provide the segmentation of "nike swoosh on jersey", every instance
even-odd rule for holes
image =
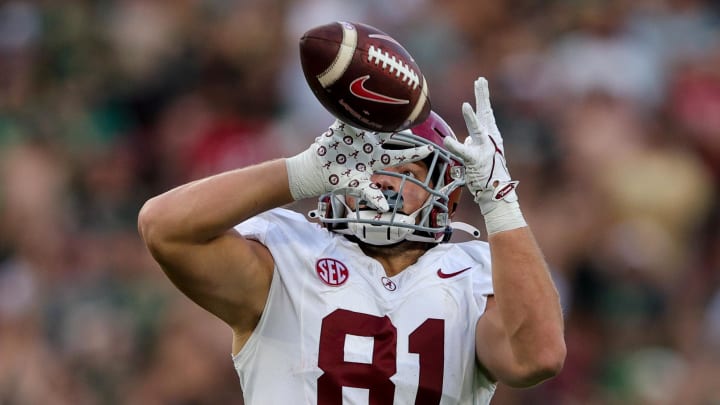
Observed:
[[[453,277],[471,269],[471,267],[467,267],[467,268],[451,273],[444,273],[441,268],[438,269],[437,274],[439,277],[444,279]]]
[[[352,81],[349,88],[351,93],[357,97],[363,99],[380,103],[389,104],[409,104],[409,100],[400,99],[387,96],[367,89],[364,84],[370,77],[370,75],[365,75]]]

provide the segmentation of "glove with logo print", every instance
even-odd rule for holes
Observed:
[[[295,200],[318,196],[333,191],[348,189],[350,193],[367,202],[369,206],[383,212],[387,212],[389,208],[385,197],[377,184],[373,183],[370,179],[374,171],[390,166],[420,160],[427,156],[432,151],[432,147],[426,146],[399,150],[382,148],[383,143],[394,135],[390,133],[371,132],[358,129],[340,121],[336,120],[325,133],[316,138],[310,148],[293,157],[286,159],[290,191]]]
[[[463,144],[450,137],[445,137],[444,144],[447,149],[463,158],[466,168],[465,178],[467,186],[474,196],[474,200],[478,204],[485,219],[487,229],[489,234],[527,226],[519,207],[516,189],[519,182],[512,180],[506,162],[503,141],[495,121],[489,98],[488,81],[481,76],[474,83],[476,106],[475,112],[469,103],[463,103],[462,111],[469,134]]]

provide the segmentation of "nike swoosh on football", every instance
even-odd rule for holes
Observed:
[[[471,269],[471,267],[467,267],[467,268],[451,273],[444,273],[441,268],[438,269],[437,274],[440,278],[451,278]]]
[[[409,100],[400,99],[387,96],[367,89],[364,84],[370,77],[370,75],[365,75],[352,81],[349,88],[351,93],[357,97],[363,99],[380,103],[389,104],[409,104]]]

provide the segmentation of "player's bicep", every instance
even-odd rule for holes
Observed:
[[[476,353],[477,359],[488,378],[494,381],[501,381],[506,382],[514,380],[519,373],[519,368],[516,363],[508,337],[502,322],[499,311],[495,302],[494,296],[488,296],[485,312],[478,321],[476,327]]]
[[[201,244],[180,244],[166,248],[162,255],[156,258],[169,279],[189,298],[236,329],[252,329],[263,310],[272,278],[274,262],[269,250],[259,242],[244,238],[233,229],[216,238]]]

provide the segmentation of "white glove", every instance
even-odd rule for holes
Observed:
[[[511,179],[506,163],[502,138],[496,124],[489,98],[488,81],[481,76],[473,83],[476,101],[476,111],[473,110],[469,103],[463,103],[462,111],[469,134],[463,144],[450,137],[445,137],[444,144],[447,149],[463,158],[466,168],[465,180],[467,186],[474,196],[474,200],[478,204],[485,219],[487,229],[489,234],[527,226],[519,207],[516,191],[519,182]]]
[[[390,133],[367,132],[353,127],[340,121],[336,120],[325,133],[316,138],[310,148],[301,153],[286,160],[290,191],[295,200],[311,197],[316,197],[332,191],[349,190],[350,194],[366,201],[368,205],[382,212],[388,212],[388,204],[378,184],[371,182],[372,172],[386,167],[420,160],[429,155],[433,148],[428,146],[397,150],[383,149],[382,144],[394,134]]]

